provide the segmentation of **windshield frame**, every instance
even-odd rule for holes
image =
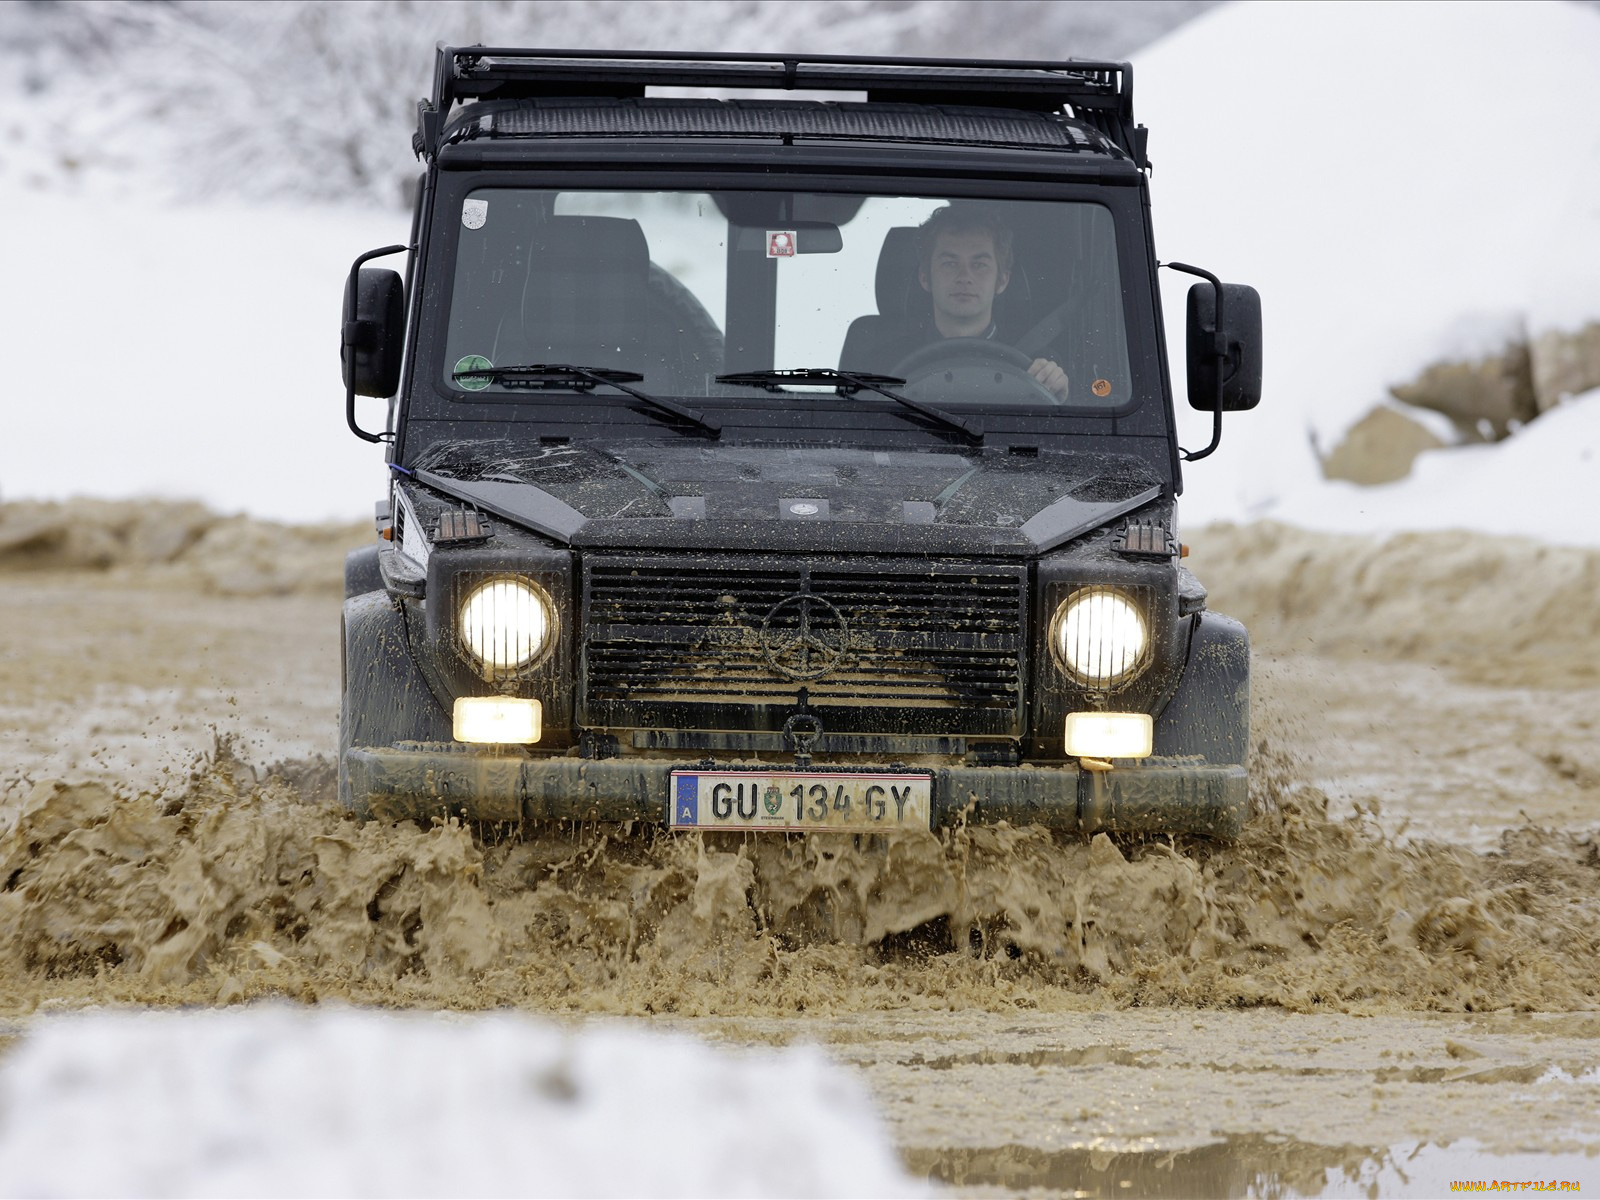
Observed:
[[[550,426],[549,438],[565,441],[595,435],[602,424],[610,437],[662,437],[662,421],[633,413],[629,398],[614,389],[596,388],[585,402],[616,410],[601,420],[573,421],[572,393],[563,389],[472,400],[442,385],[438,359],[445,352],[463,200],[474,191],[496,188],[599,192],[754,191],[1094,203],[1109,211],[1115,242],[1133,398],[1119,409],[1068,405],[1059,408],[950,403],[940,406],[978,418],[1010,442],[1093,434],[1172,438],[1172,409],[1148,240],[1141,175],[1116,180],[1117,187],[1087,177],[1082,170],[960,178],[947,169],[923,172],[840,169],[837,164],[775,168],[685,167],[656,160],[645,164],[609,162],[603,170],[567,164],[519,171],[508,167],[439,170],[431,207],[424,289],[419,299],[415,347],[397,412],[400,441],[412,422],[482,425],[485,436],[503,435],[527,423]],[[885,438],[899,445],[920,432],[893,401],[875,396],[865,402],[882,413],[881,419],[862,422],[863,400],[829,391],[776,392],[752,387],[725,396],[662,394],[716,416],[739,440],[762,440],[764,429],[780,440],[838,445],[841,419],[850,427],[852,444],[873,444]],[[407,461],[404,444],[396,446],[397,461]]]

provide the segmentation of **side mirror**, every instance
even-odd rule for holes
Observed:
[[[388,397],[394,395],[399,386],[403,346],[404,322],[403,280],[394,270],[362,267],[346,289],[342,328],[341,357],[344,384],[347,392],[368,397]]]
[[[1189,405],[1196,410],[1218,412],[1218,354],[1222,354],[1221,412],[1253,409],[1260,401],[1262,377],[1262,332],[1260,298],[1254,287],[1238,284],[1221,284],[1224,328],[1217,329],[1217,291],[1209,281],[1193,284],[1188,292],[1186,353]]]

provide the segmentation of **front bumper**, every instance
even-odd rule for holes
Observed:
[[[343,758],[352,804],[358,814],[383,819],[423,819],[446,815],[491,822],[542,820],[667,822],[671,770],[705,765],[671,760],[543,758],[431,746],[349,749]],[[1223,839],[1237,837],[1248,815],[1247,774],[1243,765],[1217,765],[1194,759],[1150,758],[1106,772],[1087,771],[1071,765],[1042,767],[932,767],[932,824],[983,823],[1036,824],[1079,832],[1188,833]]]

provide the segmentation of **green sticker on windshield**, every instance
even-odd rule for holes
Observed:
[[[480,355],[473,354],[460,357],[454,368],[455,383],[464,390],[480,391],[487,389],[493,380],[487,375],[461,377],[470,372],[493,370],[493,365],[490,360]]]

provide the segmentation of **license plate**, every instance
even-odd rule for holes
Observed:
[[[671,772],[672,828],[753,831],[877,831],[908,828],[929,829],[931,809],[931,776],[924,774],[720,771],[679,770]]]

